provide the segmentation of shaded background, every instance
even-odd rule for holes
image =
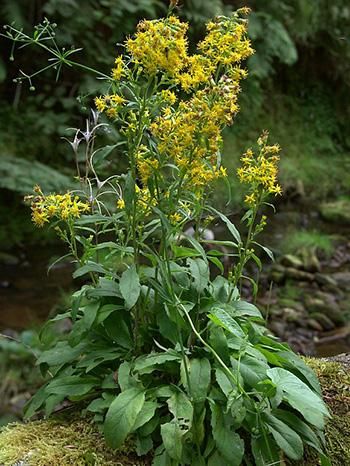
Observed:
[[[349,350],[350,344],[350,156],[350,8],[348,0],[254,0],[248,1],[184,0],[179,15],[192,24],[192,44],[202,37],[207,19],[242,6],[253,8],[248,31],[257,53],[248,60],[249,76],[243,85],[240,101],[241,110],[232,128],[225,133],[225,164],[228,168],[233,202],[226,208],[237,222],[243,207],[241,189],[234,174],[241,155],[258,137],[262,129],[270,130],[271,140],[283,146],[280,179],[284,192],[262,241],[276,253],[276,263],[267,265],[262,275],[258,302],[268,317],[271,330],[304,354],[336,354]],[[9,338],[0,337],[0,395],[0,423],[20,417],[21,409],[30,392],[40,381],[40,375],[33,370],[34,356],[41,348],[36,334],[41,321],[68,305],[69,292],[75,287],[71,280],[72,265],[63,262],[47,275],[47,266],[64,251],[52,232],[35,229],[30,221],[30,213],[22,199],[37,182],[46,192],[64,190],[72,184],[74,164],[68,144],[59,138],[68,135],[65,128],[82,126],[95,96],[101,91],[100,82],[78,70],[65,69],[58,84],[51,73],[40,75],[33,83],[37,89],[32,93],[27,85],[13,84],[19,68],[29,74],[47,65],[47,56],[31,48],[17,51],[11,62],[11,42],[0,37],[0,331]],[[0,23],[13,23],[29,31],[46,16],[57,23],[57,40],[61,46],[84,47],[76,59],[108,74],[117,52],[116,44],[132,33],[139,19],[159,17],[166,12],[167,2],[150,0],[0,0]],[[228,193],[219,185],[215,191],[215,202],[224,209]],[[116,158],[115,169],[122,169]],[[250,289],[243,291],[249,297]]]

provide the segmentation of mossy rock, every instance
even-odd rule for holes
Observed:
[[[320,209],[321,216],[327,221],[338,224],[342,225],[347,224],[345,225],[350,225],[350,200],[346,199],[341,199],[333,202],[329,202],[321,204]]]
[[[12,424],[2,430],[0,434],[0,466],[99,466],[150,466],[151,458],[138,458],[132,446],[128,443],[120,450],[114,451],[108,448],[104,442],[103,437],[88,419],[56,417],[49,420],[31,422],[26,424]],[[314,369],[319,377],[323,391],[324,398],[328,405],[332,414],[332,418],[328,423],[326,429],[327,453],[330,457],[332,466],[339,466],[350,465],[350,356],[326,359],[306,359],[307,363]],[[310,451],[306,451],[304,460],[293,464],[295,466],[315,466],[319,464],[318,458]]]

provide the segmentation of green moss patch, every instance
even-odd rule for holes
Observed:
[[[102,436],[91,422],[85,419],[70,419],[54,418],[49,420],[32,422],[25,424],[11,424],[0,433],[0,465],[11,466],[22,460],[28,466],[129,466],[149,466],[150,462],[146,459],[140,460],[129,445],[125,445],[122,450],[114,451],[106,446]]]

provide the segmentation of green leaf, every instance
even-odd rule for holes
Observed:
[[[172,349],[167,352],[161,353],[151,353],[147,355],[142,356],[136,359],[135,363],[134,370],[141,374],[145,374],[150,373],[154,370],[157,365],[163,364],[169,361],[176,361],[181,362],[181,355]]]
[[[209,255],[208,256],[208,260],[218,267],[221,273],[223,274],[224,272],[224,267],[222,263],[217,257],[213,257]]]
[[[200,359],[195,359],[189,360],[189,379],[192,397],[194,402],[202,402],[206,399],[210,384],[211,380],[211,366],[209,360],[205,358]]]
[[[248,302],[242,300],[232,301],[231,305],[235,310],[235,314],[238,316],[242,316],[247,315],[253,317],[258,317],[262,319],[262,315],[258,308],[254,305]]]
[[[212,434],[218,450],[230,466],[239,466],[242,461],[244,453],[244,443],[240,436],[235,432],[225,423],[222,407],[216,404],[211,404],[210,406],[212,415],[211,416],[211,420]]]
[[[91,272],[94,273],[99,273],[103,274],[107,273],[103,266],[97,263],[93,262],[89,262],[78,269],[77,268],[73,274],[73,278],[78,278],[86,274]]]
[[[273,413],[277,418],[281,420],[288,425],[296,432],[302,437],[303,441],[312,447],[320,453],[322,453],[322,449],[318,438],[314,431],[304,422],[298,417],[294,414],[290,412],[280,409],[276,409]]]
[[[231,357],[231,362],[232,366],[235,370],[239,370],[242,376],[245,383],[251,387],[255,387],[259,382],[267,378],[267,371],[269,367],[267,363],[263,361],[245,354],[244,354],[239,361]]]
[[[324,429],[324,417],[329,415],[328,409],[319,395],[314,392],[300,379],[290,372],[282,368],[273,368],[267,370],[267,375],[283,392],[283,399],[302,414],[306,420],[320,429]]]
[[[200,293],[206,288],[209,281],[209,268],[207,263],[203,260],[199,258],[195,259],[188,258],[187,260],[193,279],[193,285],[197,292]]]
[[[89,331],[93,324],[96,319],[98,310],[100,306],[100,302],[91,302],[91,303],[82,308],[83,316],[73,324],[72,330],[69,336],[69,342],[73,347],[77,345],[82,340],[84,335]]]
[[[243,338],[245,336],[243,331],[240,326],[230,315],[226,310],[222,308],[215,307],[211,309],[211,313],[207,316],[217,325],[218,325],[237,337]]]
[[[106,415],[104,426],[104,433],[107,444],[115,449],[121,447],[127,437],[131,432],[139,414],[143,407],[145,400],[145,392],[137,387],[131,388],[119,394],[111,404]]]
[[[280,455],[276,445],[273,439],[270,435],[266,435],[255,438],[254,436],[251,440],[251,448],[255,461],[255,466],[280,465]]]
[[[45,401],[48,397],[48,395],[46,391],[46,385],[45,385],[40,388],[26,404],[24,408],[24,419],[28,419],[33,416],[38,409],[43,405]]]
[[[183,446],[183,437],[185,432],[182,430],[180,425],[176,421],[172,421],[161,425],[161,435],[163,442],[165,448],[169,456],[178,462],[180,462],[182,458]]]
[[[303,443],[299,435],[286,424],[282,421],[271,414],[265,412],[263,416],[266,422],[268,429],[274,438],[277,444],[285,453],[288,457],[294,460],[298,460],[302,458],[304,450],[303,447]]]
[[[322,395],[322,393],[319,381],[314,371],[310,367],[305,364],[301,358],[297,356],[294,352],[290,351],[281,351],[277,353],[279,358],[283,358],[283,362],[284,362],[283,366],[288,369],[290,369],[293,373],[298,372],[304,377],[304,381],[320,395]]]
[[[180,391],[176,391],[167,401],[168,406],[170,411],[173,415],[176,420],[177,420],[184,430],[188,430],[191,426],[193,417],[193,408],[192,404],[186,395]]]
[[[50,381],[46,388],[46,392],[50,394],[63,395],[68,397],[73,396],[81,396],[86,394],[94,387],[98,385],[100,381],[98,378],[89,376],[82,377],[75,375],[70,376],[66,376],[58,377]]]
[[[237,229],[229,219],[224,214],[217,210],[211,207],[210,210],[216,214],[226,225],[229,231],[233,237],[237,242],[237,243],[241,243],[241,238],[239,233]]]
[[[157,402],[153,401],[145,401],[145,402],[143,406],[136,419],[135,423],[133,427],[133,431],[135,431],[146,424],[149,421],[153,418],[156,410],[160,405]]]
[[[222,369],[216,368],[215,372],[216,380],[223,393],[224,393],[227,398],[229,394],[229,393],[233,391],[235,388],[231,381],[228,377],[223,371]]]
[[[74,360],[81,354],[86,346],[86,342],[82,342],[78,345],[73,348],[69,345],[67,341],[59,341],[54,348],[44,351],[41,354],[37,360],[37,364],[47,363],[50,366],[61,365],[65,364]]]
[[[131,309],[136,303],[140,295],[141,287],[138,274],[136,270],[136,266],[134,264],[124,271],[120,279],[120,290],[125,301],[127,309]]]
[[[125,207],[125,211],[129,214],[132,212],[134,199],[135,199],[135,182],[132,176],[132,175],[131,171],[129,171],[126,176],[125,181],[124,195]]]

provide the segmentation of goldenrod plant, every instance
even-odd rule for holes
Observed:
[[[98,74],[105,82],[105,92],[95,98],[92,114],[84,130],[77,129],[70,144],[75,155],[79,190],[62,194],[44,194],[38,186],[30,199],[34,223],[39,227],[53,222],[59,234],[68,244],[77,267],[73,277],[86,277],[86,282],[72,297],[71,309],[47,324],[70,318],[72,330],[40,355],[36,364],[51,377],[26,406],[26,417],[43,410],[48,416],[65,398],[92,415],[102,429],[109,447],[118,448],[129,438],[133,441],[140,456],[152,453],[154,466],[284,465],[284,455],[293,460],[302,459],[305,443],[318,451],[323,465],[329,464],[323,452],[323,430],[328,411],[323,402],[317,377],[289,347],[268,333],[260,309],[240,297],[242,281],[248,280],[256,291],[257,284],[247,273],[247,263],[252,260],[261,266],[257,250],[270,251],[256,241],[266,222],[262,209],[270,196],[282,193],[277,181],[278,145],[269,145],[267,132],[259,138],[256,151],[248,150],[238,171],[239,180],[248,185],[246,200],[248,209],[242,220],[249,227],[245,240],[228,216],[211,206],[210,195],[217,181],[226,179],[226,171],[221,161],[222,131],[234,122],[241,79],[247,74],[241,63],[254,52],[247,37],[246,7],[227,17],[218,17],[208,23],[206,34],[194,53],[189,52],[187,36],[188,24],[178,20],[173,1],[168,15],[163,19],[141,21],[134,36],[127,39],[110,75]],[[60,50],[55,42],[52,25],[46,20],[31,37],[11,27],[6,28],[8,36],[23,45],[36,44],[53,54],[52,64],[59,74],[62,65],[73,66],[69,52]],[[221,221],[227,228],[231,240],[206,239],[205,230]],[[97,148],[99,130],[112,127],[116,144]],[[111,157],[127,160],[128,168],[124,174],[107,173]],[[232,258],[232,266],[226,272],[222,260],[226,253]],[[23,74],[19,79],[32,81],[33,77]]]

